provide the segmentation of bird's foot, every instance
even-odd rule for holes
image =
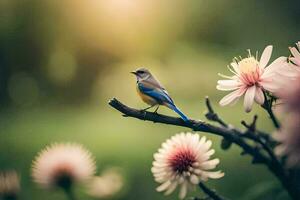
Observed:
[[[147,109],[141,109],[140,112],[145,112],[149,109],[145,108]]]
[[[158,115],[159,104],[153,113]]]
[[[140,112],[145,112],[154,106],[151,106],[144,109],[141,109]]]

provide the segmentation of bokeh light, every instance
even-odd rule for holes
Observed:
[[[47,73],[49,77],[54,83],[63,85],[66,84],[74,79],[76,75],[77,69],[77,64],[75,59],[73,55],[70,53],[61,49],[59,49],[55,51],[50,55],[49,62],[47,68]]]
[[[18,72],[20,73],[13,74],[10,78],[8,84],[8,89],[9,95],[13,103],[17,105],[22,107],[25,106],[32,106],[38,103],[39,99],[39,89],[37,81],[31,76],[27,73],[23,72]]]

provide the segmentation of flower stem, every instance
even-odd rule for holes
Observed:
[[[76,198],[72,189],[64,189],[66,195],[69,200],[76,200]]]
[[[3,195],[3,200],[17,200],[17,198],[18,200],[17,195],[5,195],[4,197]]]
[[[278,129],[280,128],[280,124],[274,113],[273,114],[272,106],[274,99],[272,96],[271,99],[268,99],[266,94],[264,91],[264,95],[265,99],[263,106],[262,104],[262,108],[264,108],[268,113],[275,127]]]
[[[212,190],[206,186],[206,185],[201,182],[200,181],[199,186],[203,191],[205,193],[212,199],[215,200],[226,200],[225,198],[217,194],[216,191]]]

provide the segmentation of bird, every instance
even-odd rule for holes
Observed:
[[[137,92],[141,98],[145,103],[149,105],[150,106],[142,110],[145,111],[155,106],[157,106],[156,110],[153,112],[157,113],[158,110],[160,105],[163,105],[169,108],[177,113],[182,119],[182,120],[186,122],[189,121],[188,117],[177,107],[172,99],[169,95],[165,88],[162,85],[151,73],[148,69],[144,68],[138,68],[137,70],[130,72],[135,75],[137,80],[136,85]]]

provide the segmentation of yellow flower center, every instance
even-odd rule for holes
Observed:
[[[258,65],[259,67],[259,63],[254,57],[250,56],[252,57],[245,58],[240,61],[239,61],[238,65],[239,65],[240,72],[244,73],[245,74],[251,74],[257,71]]]

